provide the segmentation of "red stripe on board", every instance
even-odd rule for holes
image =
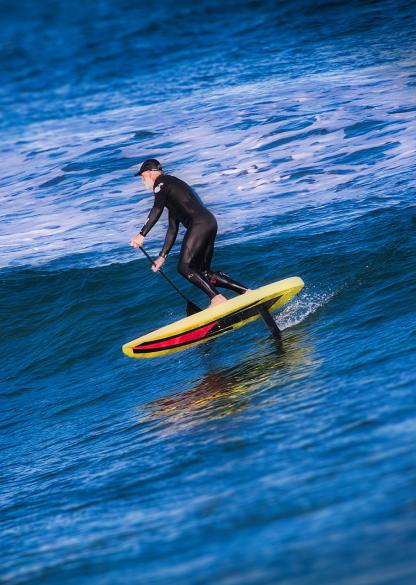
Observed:
[[[156,349],[169,347],[195,340],[201,339],[219,322],[215,322],[190,332],[182,334],[178,336],[151,344],[142,345],[142,344],[133,347],[132,350],[143,349],[143,350],[150,349]]]

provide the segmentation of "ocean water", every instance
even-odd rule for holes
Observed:
[[[416,329],[415,320],[416,6],[412,0],[352,1],[166,1],[143,4],[129,0],[99,0],[82,3],[24,0],[14,5],[1,1],[0,80],[0,173],[1,479],[0,583],[12,584],[149,584],[410,585],[416,582]],[[305,280],[305,289],[275,317],[283,332],[284,350],[280,352],[260,321],[197,348],[155,360],[130,360],[120,352],[123,343],[184,315],[183,302],[128,244],[145,220],[153,198],[132,175],[146,157],[158,157],[169,172],[191,183],[219,220],[215,265],[254,287],[296,274]],[[207,300],[175,273],[179,244],[175,246],[165,270],[199,304]],[[146,240],[149,251],[157,254],[167,228],[164,216]]]

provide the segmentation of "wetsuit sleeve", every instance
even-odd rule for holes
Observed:
[[[173,213],[169,210],[169,225],[165,240],[160,256],[166,257],[170,251],[172,247],[175,242],[178,232],[179,226],[179,221]]]
[[[141,235],[146,236],[159,219],[163,211],[165,205],[167,194],[167,188],[162,188],[159,192],[155,194],[154,204],[151,210],[145,223],[140,232]]]

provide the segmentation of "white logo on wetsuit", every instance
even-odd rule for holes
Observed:
[[[160,188],[165,184],[162,182],[160,183],[155,187],[154,192],[156,193],[160,193],[158,192],[162,189]]]

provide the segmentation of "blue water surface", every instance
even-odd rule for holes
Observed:
[[[22,0],[14,5],[1,1],[0,142],[1,427],[1,582],[11,584],[147,584],[411,585],[416,582],[416,331],[415,320],[416,6],[412,0],[352,1],[163,0],[144,4],[130,0],[95,0],[82,3]],[[128,244],[145,220],[153,198],[132,174],[146,157],[158,157],[169,172],[191,183],[219,220],[215,265],[254,287],[297,274],[305,280],[305,289],[275,317],[283,332],[283,353],[259,321],[207,344],[168,357],[145,360],[127,359],[120,350],[123,343],[184,315],[183,302]],[[179,247],[177,243],[166,266],[167,274],[200,304],[208,301],[175,273]],[[166,228],[165,215],[147,238],[149,252],[158,253]]]

